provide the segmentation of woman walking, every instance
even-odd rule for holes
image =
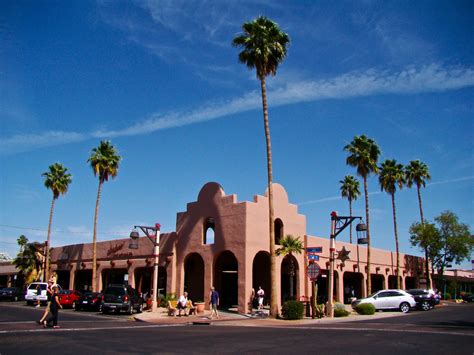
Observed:
[[[62,306],[59,301],[58,290],[57,284],[52,287],[52,293],[50,305],[50,311],[46,319],[43,323],[44,327],[48,327],[59,328],[58,324],[58,312],[60,307],[62,310]]]

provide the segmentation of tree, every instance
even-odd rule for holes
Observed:
[[[286,56],[287,50],[290,40],[288,35],[280,30],[279,26],[274,22],[264,16],[260,16],[253,20],[242,25],[243,33],[235,37],[232,42],[233,46],[241,47],[242,51],[239,54],[239,61],[244,64],[250,69],[256,69],[257,78],[260,82],[267,155],[269,218],[270,256],[271,291],[270,306],[270,316],[275,317],[278,313],[278,309],[276,283],[276,259],[275,252],[273,194],[272,179],[272,160],[270,130],[269,125],[266,86],[266,77],[269,75],[276,75],[277,68]]]
[[[385,160],[379,168],[379,183],[382,191],[385,191],[391,196],[394,228],[394,232],[396,248],[396,262],[397,288],[401,290],[400,269],[400,260],[398,236],[396,213],[395,193],[397,188],[397,186],[401,189],[405,183],[405,176],[402,164],[397,164],[396,160]]]
[[[342,197],[348,199],[349,203],[349,209],[350,217],[352,217],[352,201],[356,200],[361,194],[359,189],[360,187],[359,181],[355,177],[351,175],[346,175],[343,180],[340,180],[341,187],[340,188]],[[350,242],[352,245],[352,223],[351,221],[350,230]]]
[[[292,258],[293,253],[297,254],[301,254],[304,248],[302,243],[299,237],[295,237],[291,235],[287,235],[279,241],[281,246],[282,247],[278,248],[275,252],[277,256],[285,256],[289,255],[290,267],[289,271],[290,281],[290,299],[293,299],[294,294],[293,293],[293,280],[295,273],[294,259]]]
[[[50,255],[49,255],[51,243],[50,241],[51,237],[51,230],[54,208],[55,202],[61,194],[64,195],[67,191],[69,186],[72,181],[72,175],[66,172],[69,170],[59,163],[55,163],[49,166],[49,170],[41,175],[44,177],[44,186],[48,189],[53,193],[48,226],[47,242],[45,259],[46,257],[45,268],[45,280],[49,280],[49,275]]]
[[[29,243],[28,238],[22,234],[17,240],[18,245],[20,246],[20,250],[16,257],[14,258],[13,263],[20,271],[25,277],[25,282],[30,283],[37,279],[40,273],[41,269],[42,260],[41,256],[42,250],[43,245],[37,242]]]
[[[442,275],[446,266],[452,263],[459,264],[470,257],[474,247],[474,240],[471,234],[469,226],[460,222],[457,215],[450,211],[445,211],[435,218],[435,220],[438,225],[440,244],[441,246],[439,251],[436,255],[432,255],[432,259],[433,268],[436,268],[439,272]]]
[[[418,197],[421,222],[423,225],[424,221],[422,204],[421,195],[421,186],[425,187],[427,181],[431,179],[427,165],[419,160],[410,161],[405,168],[406,182],[408,187],[411,188],[416,183]],[[425,250],[425,268],[427,284],[428,288],[431,288],[431,281],[429,269],[429,255],[428,250]]]
[[[93,170],[94,176],[98,176],[99,182],[95,210],[93,232],[93,253],[92,276],[92,291],[97,293],[97,249],[96,245],[97,235],[97,226],[99,205],[103,183],[108,181],[110,177],[114,179],[117,175],[121,158],[118,154],[116,148],[112,145],[110,141],[101,141],[98,147],[93,148],[91,155],[88,160],[88,162]]]
[[[367,249],[367,268],[368,272],[367,283],[367,294],[371,294],[370,259],[370,247],[371,243],[370,236],[370,228],[369,209],[368,190],[367,179],[370,174],[378,172],[377,162],[378,158],[381,153],[377,143],[364,135],[359,136],[355,136],[352,142],[344,147],[344,150],[351,154],[346,159],[346,164],[356,167],[358,175],[362,177],[364,182],[364,190],[365,200],[367,235],[368,242]]]

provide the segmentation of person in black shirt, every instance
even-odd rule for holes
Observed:
[[[62,306],[59,301],[58,291],[58,287],[56,285],[52,287],[52,293],[50,305],[50,311],[46,319],[43,324],[44,324],[45,329],[47,327],[59,328],[58,324],[58,311],[60,307],[62,310]]]

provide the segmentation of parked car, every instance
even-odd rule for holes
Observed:
[[[47,290],[48,284],[45,282],[32,282],[28,287],[26,291],[25,297],[26,303],[27,305],[32,304],[38,301],[39,300],[42,304],[46,304],[47,302]],[[60,291],[61,289],[60,285],[55,285],[57,286]]]
[[[407,293],[411,294],[414,298],[417,304],[417,308],[424,310],[422,311],[427,311],[433,308],[435,308],[434,307],[436,303],[435,296],[434,292],[430,292],[429,290],[419,289],[411,289],[406,291],[408,292]]]
[[[62,306],[65,307],[69,307],[74,308],[75,306],[76,301],[81,297],[81,293],[75,290],[60,290],[58,293],[59,297],[59,301]]]
[[[75,309],[76,311],[85,310],[89,310],[96,311],[100,312],[102,309],[102,293],[92,292],[86,292],[82,294],[82,295],[75,303]]]
[[[6,300],[15,301],[22,300],[24,297],[22,290],[16,287],[11,287],[7,288],[4,288],[0,290],[0,300]]]
[[[474,294],[468,293],[461,295],[463,301],[466,302],[474,302]]]
[[[416,302],[413,296],[402,290],[396,289],[389,289],[387,290],[381,290],[372,294],[369,297],[356,300],[352,302],[352,308],[355,308],[358,304],[365,303],[369,303],[373,304],[376,310],[399,309],[401,312],[406,313],[410,311],[410,309],[416,307]]]
[[[121,285],[109,285],[103,293],[102,298],[102,313],[106,314],[111,311],[119,312],[124,311],[132,315],[134,310],[140,313],[143,311],[143,306],[144,300],[137,291],[133,288],[129,286]]]

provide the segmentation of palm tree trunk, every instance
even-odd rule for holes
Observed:
[[[92,292],[98,292],[97,285],[97,249],[96,245],[97,235],[97,227],[98,215],[99,205],[101,193],[102,184],[103,182],[101,178],[99,178],[99,183],[97,197],[96,201],[94,221],[93,234],[93,251],[92,260],[93,258],[92,265]]]
[[[276,317],[278,313],[276,281],[276,259],[275,250],[274,229],[274,225],[273,221],[274,217],[273,200],[272,173],[272,161],[271,144],[267,102],[265,77],[263,75],[260,79],[261,85],[262,101],[264,121],[264,126],[266,142],[267,158],[268,186],[269,216],[270,247],[270,282],[271,286],[270,299],[270,317]]]
[[[425,263],[426,275],[427,289],[431,288],[431,281],[429,267],[429,260],[428,249],[429,248],[425,247]],[[421,195],[420,186],[421,185],[417,184],[417,190],[419,205],[420,214],[421,222],[422,226],[424,223],[424,218],[423,213]]]
[[[350,217],[352,217],[352,201],[349,197],[349,203]],[[352,244],[352,220],[350,223],[350,244]]]
[[[371,243],[370,236],[370,230],[369,209],[368,189],[367,182],[367,177],[365,176],[363,177],[364,181],[364,189],[365,199],[366,221],[367,229],[366,233],[368,242],[367,247],[367,295],[371,295],[371,274],[370,251],[371,251],[370,247]]]
[[[401,289],[400,280],[400,259],[399,248],[398,235],[397,226],[396,213],[395,194],[393,193],[391,194],[392,198],[392,205],[393,215],[394,231],[396,247],[396,259],[397,257],[396,264],[396,269],[397,285],[397,289]]]
[[[53,215],[55,200],[54,193],[51,205],[50,212],[48,227],[47,241],[45,257],[45,267],[44,274],[45,280],[43,281],[47,282],[49,279],[49,274],[50,262],[49,264],[50,256],[50,248],[51,230]]]

